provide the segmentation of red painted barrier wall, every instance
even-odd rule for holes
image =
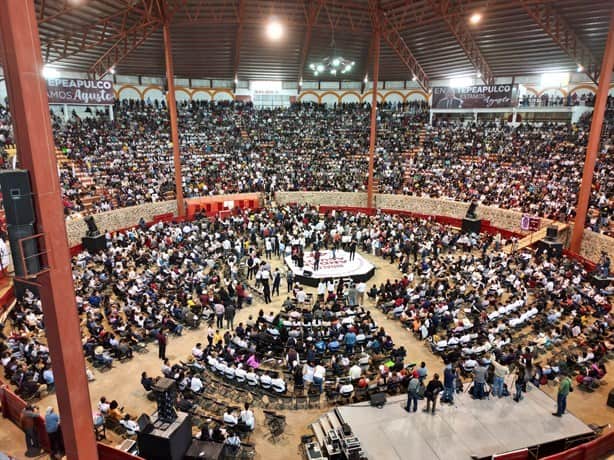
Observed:
[[[2,416],[12,421],[15,425],[20,426],[20,422],[21,414],[26,405],[25,401],[18,396],[6,385],[0,379],[0,403],[2,407]],[[144,460],[140,457],[134,456],[105,444],[98,443],[98,448],[99,460]],[[50,450],[49,439],[45,429],[45,422],[43,416],[39,416],[35,423],[36,428],[41,447],[46,451]]]
[[[610,431],[610,432],[589,442],[563,452],[543,458],[542,460],[596,460],[600,458],[605,458],[605,456],[610,455],[614,452],[614,431]]]
[[[9,419],[18,426],[21,427],[20,418],[21,420],[21,414],[27,403],[14,393],[10,388],[0,381],[0,401],[2,405],[2,416]],[[49,439],[45,429],[45,422],[43,417],[39,416],[36,420],[35,424],[36,430],[41,447],[48,452],[50,448]]]

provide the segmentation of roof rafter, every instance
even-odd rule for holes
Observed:
[[[429,85],[429,78],[419,63],[414,56],[411,50],[401,35],[397,27],[387,17],[385,13],[378,9],[373,9],[376,16],[376,25],[381,28],[381,33],[384,40],[397,55],[402,62],[408,69],[417,83],[421,86],[423,90],[428,91]]]
[[[583,72],[597,85],[599,72],[599,65],[598,61],[561,14],[552,5],[536,3],[526,0],[519,0],[520,4],[530,17],[552,38],[570,58],[583,67]]]
[[[462,8],[462,0],[430,0],[430,3],[433,7],[441,16],[452,34],[465,53],[467,57],[484,82],[488,85],[494,84],[495,78],[490,66],[482,53],[469,28]]]
[[[311,44],[311,39],[313,27],[316,21],[323,3],[323,0],[312,0],[308,1],[307,22],[304,35],[298,70],[298,82],[299,86],[302,84],[304,69]]]
[[[126,32],[142,22],[138,17],[133,17],[131,9],[125,9],[120,11],[81,28],[60,36],[57,36],[41,42],[41,46],[45,63],[52,63],[101,45],[107,42],[120,39]],[[57,54],[52,58],[51,53]]]
[[[236,32],[235,37],[234,54],[233,63],[233,77],[235,80],[238,79],[238,72],[240,63],[241,55],[241,50],[243,31],[243,27],[245,12],[245,0],[238,0],[237,11],[237,15],[238,23]]]
[[[88,73],[95,75],[97,78],[101,78],[108,74],[111,69],[149,38],[154,32],[158,31],[162,24],[162,20],[152,21],[145,20],[143,23],[136,26],[125,32],[89,69]]]

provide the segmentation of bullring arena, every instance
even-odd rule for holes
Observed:
[[[2,196],[0,254],[0,459],[47,458],[131,460],[228,459],[606,459],[614,452],[613,322],[614,192],[614,10],[611,2],[562,0],[477,1],[315,0],[296,1],[110,0],[0,0],[0,187]]]

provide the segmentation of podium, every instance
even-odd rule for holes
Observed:
[[[481,219],[475,218],[471,218],[465,217],[462,221],[462,225],[461,229],[463,233],[472,233],[479,234],[481,230]]]

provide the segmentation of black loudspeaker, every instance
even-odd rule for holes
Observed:
[[[382,408],[386,403],[386,393],[380,392],[381,393],[376,393],[372,395],[370,401],[370,405],[378,408]]]
[[[145,413],[144,413],[137,419],[137,423],[139,427],[139,432],[144,434],[148,433],[154,429],[153,425],[149,416]]]
[[[606,289],[610,283],[610,280],[607,278],[603,278],[599,276],[592,274],[589,279],[591,284],[595,287],[599,289]]]
[[[174,422],[160,425],[158,421],[154,421],[153,425],[153,429],[145,433],[137,433],[137,439],[139,450],[139,457],[149,460],[182,460],[192,441],[191,423],[191,419],[188,414],[180,412],[177,418]]]
[[[90,252],[97,252],[102,251],[106,249],[106,238],[104,234],[100,234],[96,236],[86,236],[82,238],[82,242],[83,248],[88,250]]]
[[[2,194],[2,199],[8,225],[18,225],[33,224],[35,221],[35,212],[32,197],[32,193],[29,178],[28,171],[24,170],[9,170],[0,172],[0,186]]]
[[[158,419],[165,422],[172,422],[177,418],[177,414],[175,410],[175,403],[177,386],[175,381],[172,379],[164,378],[160,378],[155,384],[152,389],[156,396],[158,411]]]
[[[537,242],[536,247],[539,252],[547,252],[548,256],[553,257],[551,256],[561,257],[563,250],[563,245],[561,242],[553,241],[545,238]]]
[[[555,226],[548,226],[546,230],[546,240],[552,241],[556,241],[558,238],[558,228]]]
[[[611,390],[610,390],[607,401],[607,405],[610,407],[614,408],[614,388]]]
[[[466,213],[466,215],[465,217],[469,219],[475,219],[477,218],[477,214],[476,212],[478,204],[476,202],[472,202],[469,207]]]
[[[467,217],[462,220],[462,225],[461,229],[463,233],[472,233],[479,234],[481,230],[481,219],[477,219],[467,218]]]
[[[30,239],[23,242],[23,254],[18,240],[34,235],[34,227],[32,223],[21,225],[8,225],[7,227],[10,246],[15,273],[16,277],[24,277],[29,275],[33,275],[39,272],[41,267],[40,259],[36,254],[40,252],[37,239]]]
[[[303,272],[303,276],[310,277],[314,274],[313,273],[311,270],[304,270]]]

